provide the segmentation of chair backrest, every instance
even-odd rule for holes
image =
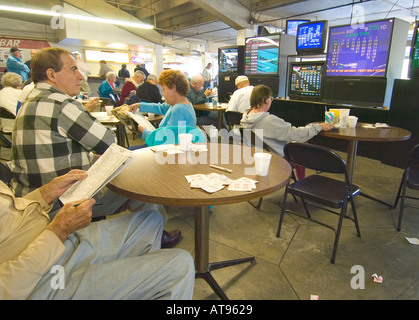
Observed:
[[[253,130],[249,129],[245,129],[241,127],[239,128],[243,144],[249,146],[254,147],[258,149],[263,148],[261,149],[268,151],[272,151],[269,147],[259,136],[255,134]]]
[[[235,126],[233,125],[239,125],[243,115],[241,112],[231,111],[226,111],[225,113],[225,117],[227,126],[231,129]]]
[[[0,133],[0,147],[9,148],[13,147],[11,142],[8,138],[3,135],[3,133]]]
[[[415,146],[414,146],[411,151],[409,155],[407,166],[407,168],[415,170],[419,170],[419,144]]]
[[[7,109],[3,107],[0,107],[0,118],[13,119],[17,118],[16,117],[15,114],[14,114]]]
[[[146,137],[145,144],[148,146],[152,146],[164,144],[175,144],[179,143],[178,135],[184,133],[190,133],[193,135],[192,142],[195,143],[205,143],[206,141],[205,137],[201,130],[195,127],[188,126],[184,127],[170,126],[168,127],[162,127],[155,130],[151,132],[147,138]]]
[[[5,164],[1,162],[0,163],[0,180],[7,184],[9,183],[12,177],[12,173],[9,167]]]
[[[284,147],[284,156],[291,162],[310,169],[323,172],[332,173],[345,174],[346,180],[349,181],[348,177],[346,164],[344,160],[334,151],[324,147],[307,143],[289,142]]]

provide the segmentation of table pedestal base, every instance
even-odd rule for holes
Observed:
[[[213,263],[209,263],[209,213],[208,206],[195,207],[195,265],[196,271],[195,278],[202,278],[208,283],[220,299],[227,300],[229,299],[213,277],[210,272],[214,270],[247,262],[254,262],[256,257],[251,257],[217,262]]]
[[[220,299],[225,300],[229,300],[226,294],[218,284],[210,272],[222,268],[232,266],[238,264],[249,262],[255,263],[255,257],[249,257],[247,258],[239,259],[210,263],[208,271],[204,272],[196,272],[195,277],[196,279],[201,278],[205,280],[210,286]]]

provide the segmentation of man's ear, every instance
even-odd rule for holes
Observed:
[[[52,68],[48,68],[46,71],[46,75],[48,80],[54,82],[55,82],[55,72]]]

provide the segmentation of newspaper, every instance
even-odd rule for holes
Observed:
[[[60,201],[64,204],[70,202],[79,200],[84,198],[88,199],[92,197],[106,185],[111,180],[123,170],[132,159],[132,151],[113,143],[106,151],[87,171],[87,176],[85,179],[78,181],[73,185],[60,197]]]
[[[128,111],[125,113],[140,125],[145,127],[147,130],[152,131],[156,130],[156,129],[142,114],[137,112],[135,113],[133,113],[129,111]]]

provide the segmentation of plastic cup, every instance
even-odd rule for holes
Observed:
[[[154,119],[155,115],[154,113],[148,113],[148,117],[150,120]]]
[[[348,121],[349,117],[350,109],[340,109],[339,113],[340,115],[339,123],[342,128],[346,128],[348,125]]]
[[[255,164],[255,169],[256,175],[261,176],[266,176],[268,173],[270,162],[272,155],[267,153],[256,153],[254,154]]]
[[[354,116],[349,116],[348,119],[348,126],[351,128],[355,128],[358,120],[358,118]]]
[[[327,111],[325,113],[325,122],[328,123],[333,124],[334,118],[334,112],[328,111]]]
[[[105,109],[108,116],[111,116],[112,114],[113,106],[109,105],[105,106]]]
[[[339,115],[340,109],[329,109],[329,111],[334,113],[333,122],[333,124],[337,124],[339,123],[339,119],[340,113]]]
[[[183,151],[187,151],[191,148],[192,144],[192,139],[193,135],[191,134],[180,134],[178,135],[179,141],[179,145],[181,150]]]

